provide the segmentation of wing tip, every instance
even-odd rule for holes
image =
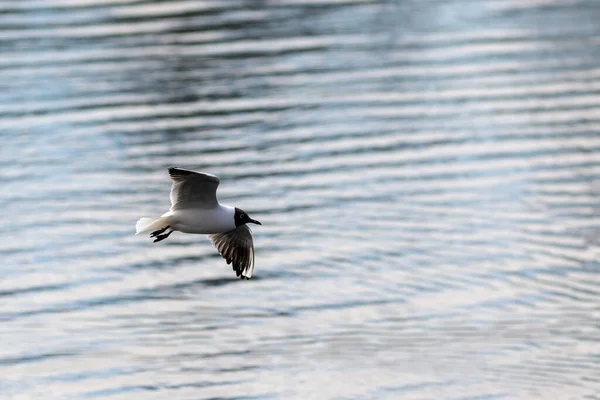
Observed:
[[[169,167],[168,170],[169,175],[173,180],[184,179],[190,176],[196,175],[211,179],[218,184],[220,181],[218,177],[212,174],[201,172],[197,172],[176,167]]]
[[[194,172],[176,167],[169,167],[168,170],[170,176],[185,176],[194,174]]]
[[[246,266],[246,267],[239,265],[235,265],[235,262],[233,266],[232,264],[233,269],[236,274],[236,276],[240,278],[242,280],[250,280],[252,276],[253,269],[252,266]]]

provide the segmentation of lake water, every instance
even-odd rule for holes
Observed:
[[[600,10],[600,1],[514,0],[279,0],[152,1],[148,0],[0,0],[0,202],[3,218],[0,228],[0,399],[560,399],[600,399]],[[241,207],[264,225],[253,227],[257,269],[251,281],[240,281],[203,236],[176,233],[160,244],[132,234],[138,217],[159,215],[168,209],[170,165],[218,174],[220,202]]]

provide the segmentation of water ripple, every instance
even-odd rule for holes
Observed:
[[[3,268],[0,283],[2,398],[220,399],[321,398],[434,399],[594,398],[600,390],[598,332],[600,219],[597,215],[600,177],[598,101],[600,97],[598,8],[593,1],[434,1],[298,0],[264,1],[56,0],[0,1],[1,31],[0,166],[0,203],[8,217],[0,227]],[[265,224],[254,230],[257,270],[252,280],[239,282],[205,237],[176,234],[158,244],[133,234],[136,219],[166,212],[169,186],[166,168],[175,165],[220,175],[219,200],[245,209]]]

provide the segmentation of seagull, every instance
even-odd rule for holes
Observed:
[[[213,245],[241,279],[250,279],[254,270],[254,249],[251,231],[247,224],[251,223],[262,225],[259,221],[250,218],[248,214],[240,208],[219,204],[216,195],[217,188],[220,182],[219,178],[214,175],[177,168],[168,168],[169,176],[173,182],[170,194],[171,206],[170,210],[158,218],[140,218],[136,224],[136,234],[152,231],[150,237],[155,239],[154,243],[162,241],[175,231],[193,234],[208,234]]]

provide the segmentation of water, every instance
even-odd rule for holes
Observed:
[[[600,216],[600,3],[595,1],[423,0],[402,1],[312,0],[252,1],[48,0],[12,1],[0,1],[0,175],[3,221],[0,225],[0,399],[598,399],[600,391]],[[221,176],[220,201],[241,207],[264,224],[255,228],[256,277],[240,282],[203,236],[176,234],[158,245],[132,233],[138,217],[159,215],[168,208],[169,181],[165,168],[176,165]]]

